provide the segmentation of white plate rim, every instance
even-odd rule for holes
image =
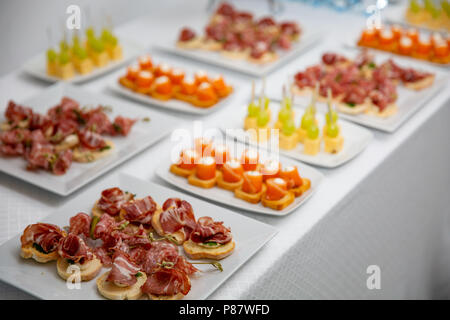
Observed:
[[[313,31],[307,31],[303,30],[303,32],[298,43],[293,44],[293,48],[289,51],[280,55],[279,59],[271,63],[262,66],[250,63],[241,65],[232,62],[240,61],[242,60],[235,60],[224,57],[218,56],[216,52],[210,52],[195,50],[187,50],[176,47],[175,42],[155,44],[154,48],[176,55],[188,58],[205,63],[249,75],[259,77],[267,75],[276,69],[297,57],[310,49],[319,42],[322,37],[323,31],[319,30]]]
[[[277,229],[263,222],[237,213],[225,208],[209,203],[197,198],[169,188],[147,180],[143,180],[131,175],[123,173],[118,173],[117,175],[111,176],[100,184],[103,186],[111,184],[110,180],[119,182],[124,179],[139,181],[139,183],[145,183],[148,187],[148,191],[158,187],[161,191],[169,192],[171,196],[180,196],[190,202],[195,206],[195,202],[204,204],[223,212],[224,220],[226,223],[226,216],[233,214],[236,218],[251,224],[254,226],[256,225],[263,229],[266,234],[250,254],[239,264],[233,266],[230,270],[229,274],[218,281],[214,285],[209,287],[208,291],[203,294],[200,299],[206,299],[234,274],[238,270],[246,263],[264,246],[278,233]],[[52,217],[60,214],[66,207],[70,207],[76,202],[77,198],[81,197],[92,189],[100,188],[99,184],[96,185],[84,191],[75,198],[70,200],[59,208],[54,210],[41,221],[44,222],[52,223]],[[0,272],[0,280],[39,299],[46,299],[34,289],[27,288],[20,283],[12,281],[10,278],[6,277],[4,272]],[[17,253],[19,256],[20,238],[20,233],[1,244],[0,248],[6,248],[15,245],[17,246]],[[75,213],[66,214],[68,218]],[[39,267],[39,263],[32,267]],[[53,297],[48,296],[49,299]],[[95,280],[94,278],[90,283]]]
[[[122,60],[109,63],[107,66],[100,68],[95,68],[91,74],[83,75],[76,73],[74,77],[69,79],[65,80],[49,75],[45,72],[42,72],[36,69],[35,65],[42,63],[45,63],[45,52],[40,53],[26,61],[23,66],[22,69],[25,73],[44,81],[53,83],[57,82],[72,83],[74,84],[87,82],[103,76],[111,72],[124,65],[145,49],[135,42],[128,39],[122,39],[121,37],[120,42],[124,52],[124,56]]]
[[[159,141],[169,134],[181,121],[170,116],[161,114],[157,116],[172,120],[172,125],[165,128],[167,129],[151,135],[151,139],[142,139],[142,143],[133,152],[127,153],[125,157],[120,158],[110,162],[100,170],[77,184],[75,184],[70,188],[65,188],[62,190],[54,186],[47,184],[41,184],[37,181],[33,181],[27,178],[26,175],[12,173],[0,167],[0,171],[8,175],[40,188],[61,196],[67,196],[89,183],[107,173],[127,160],[143,151]],[[104,94],[92,92],[71,84],[62,82],[59,82],[46,88],[35,95],[24,100],[28,102],[24,103],[29,105],[28,101],[31,101],[48,90],[55,90],[60,87],[63,91],[68,89],[83,92],[83,95],[95,96],[100,99],[103,98],[106,100],[113,100],[114,97],[104,95]]]
[[[315,161],[314,158],[305,157],[300,153],[294,153],[294,151],[286,150],[279,148],[280,154],[281,154],[287,157],[306,163],[316,166],[327,168],[335,168],[343,165],[352,160],[365,150],[370,143],[373,138],[373,133],[367,129],[363,127],[353,124],[351,122],[340,119],[339,122],[350,128],[360,133],[363,137],[357,144],[350,148],[351,152],[349,152],[345,158],[343,158],[339,161],[334,161],[324,162]],[[236,138],[239,142],[244,142],[239,135],[233,135],[228,132],[226,126],[221,126],[220,128],[223,132],[231,137]],[[264,148],[264,145],[260,145],[255,141],[249,141],[249,145],[255,146],[259,146]],[[233,124],[237,124],[237,122],[233,120]],[[237,125],[232,128],[237,129]],[[319,111],[318,113],[323,116]],[[296,108],[299,109],[304,109],[302,108]],[[332,156],[330,154],[330,159]]]

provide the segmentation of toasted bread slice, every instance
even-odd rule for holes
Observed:
[[[190,240],[183,242],[183,247],[187,255],[192,259],[207,259],[220,260],[230,255],[234,250],[235,246],[235,242],[231,241],[227,243],[214,248],[210,248],[200,245]]]
[[[172,164],[170,167],[170,172],[174,173],[175,174],[186,178],[193,174],[195,171],[195,169],[191,169],[191,170],[181,168],[175,164]]]
[[[175,295],[170,296],[166,296],[158,295],[148,294],[148,297],[152,300],[180,300],[184,298],[184,296],[182,293],[178,293]]]
[[[196,97],[195,96],[192,100],[192,102],[195,106],[203,108],[207,108],[212,106],[218,103],[218,99],[205,100],[201,100]]]
[[[29,244],[21,247],[21,251],[20,253],[23,258],[27,259],[32,258],[36,261],[40,263],[48,263],[46,262],[57,260],[59,256],[56,249],[55,251],[49,253],[45,253],[41,252],[34,247],[32,243]]]
[[[266,207],[268,207],[275,210],[282,210],[288,206],[294,201],[295,197],[293,192],[288,191],[288,192],[282,199],[278,200],[268,200],[265,195],[265,194],[262,195],[261,200],[262,204]]]
[[[361,104],[358,104],[352,107],[346,104],[346,103],[341,102],[337,104],[337,108],[339,112],[340,112],[348,114],[360,114],[364,112],[368,109],[369,105],[368,101]]]
[[[97,217],[100,218],[105,212],[97,206],[99,201],[98,199],[94,204],[92,209],[91,211],[92,215]],[[126,192],[127,200],[128,201],[130,201],[134,199],[134,194]],[[115,217],[116,220],[119,221],[120,217],[118,213]]]
[[[160,222],[160,216],[163,210],[159,210],[153,214],[151,222],[153,229],[155,230],[158,235],[163,236],[168,236],[168,235],[174,238],[175,242],[179,245],[183,244],[185,240],[185,235],[183,231],[181,231],[181,230],[171,234],[164,232]]]
[[[141,272],[141,276],[137,277],[137,281],[133,286],[122,287],[118,286],[113,283],[106,280],[110,272],[111,271],[107,271],[96,280],[97,288],[101,295],[108,299],[115,300],[135,300],[139,299],[142,295],[141,286],[146,282],[147,278],[145,273]]]
[[[242,190],[242,186],[234,190],[235,194],[235,197],[239,198],[248,202],[255,204],[259,203],[263,194],[265,193],[267,188],[265,184],[263,184],[262,189],[260,192],[253,194],[247,193]]]
[[[224,189],[228,190],[233,191],[238,188],[242,186],[243,182],[243,178],[241,178],[241,180],[237,182],[231,183],[232,182],[227,182],[223,180],[223,176],[221,172],[218,172],[217,179],[217,186]]]
[[[424,89],[431,86],[433,84],[435,76],[434,75],[430,75],[418,81],[412,82],[405,82],[403,83],[405,87],[412,90],[416,90],[416,91]]]
[[[56,145],[55,146],[55,151],[58,152],[74,148],[75,147],[79,144],[79,139],[77,134],[72,134],[66,137],[65,137],[63,141]]]
[[[103,150],[94,151],[86,149],[82,149],[79,147],[75,148],[73,152],[73,160],[76,162],[84,163],[93,162],[110,155],[113,151],[114,147],[115,147],[113,142],[111,140],[107,140],[106,143],[106,148]]]
[[[135,83],[124,76],[119,79],[119,83],[125,87],[134,91],[136,88],[136,87]]]
[[[155,91],[157,90],[152,90],[150,94],[153,98],[163,101],[166,101],[171,99],[172,98],[172,94],[166,94],[168,95],[161,94],[157,92]]]
[[[188,41],[177,41],[176,45],[178,48],[185,49],[189,49],[187,50],[193,49],[197,49],[201,47],[202,45],[202,38],[200,37],[196,37]]]
[[[293,192],[294,196],[297,197],[301,196],[303,193],[310,189],[311,183],[311,181],[307,178],[302,178],[302,185],[299,187],[289,189],[291,190],[289,191]]]
[[[382,118],[387,118],[397,113],[398,109],[397,105],[394,103],[393,103],[389,105],[381,112],[379,111],[378,107],[374,106],[369,107],[366,111],[366,114],[371,115],[373,115]]]
[[[197,177],[195,173],[195,172],[188,177],[188,180],[189,184],[199,187],[204,188],[211,188],[215,186],[217,181],[217,178],[220,172],[216,171],[216,177],[213,178],[209,180],[202,180],[198,178]]]
[[[91,280],[96,277],[102,268],[102,264],[100,260],[95,257],[95,258],[82,264],[75,263],[74,265],[78,267],[80,271],[80,281],[87,281]],[[61,278],[67,280],[74,272],[69,272],[68,268],[72,265],[64,258],[60,257],[57,261],[57,271]]]

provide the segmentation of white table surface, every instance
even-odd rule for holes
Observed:
[[[344,288],[342,293],[331,286],[326,287],[329,292],[311,291],[306,295],[291,281],[284,270],[292,270],[292,265],[287,268],[279,263],[285,261],[301,264],[306,260],[318,257],[303,256],[298,261],[296,256],[290,257],[293,249],[301,250],[301,244],[323,221],[342,208],[343,203],[348,203],[358,189],[362,187],[377,170],[411,138],[420,127],[426,124],[429,119],[446,110],[448,115],[450,83],[446,88],[425,106],[394,134],[386,134],[374,130],[374,140],[363,153],[345,165],[336,169],[318,169],[325,174],[325,178],[317,193],[304,205],[291,215],[281,218],[247,213],[243,214],[275,226],[281,232],[229,280],[211,296],[212,299],[267,298],[277,298],[268,293],[272,288],[259,287],[261,280],[270,277],[274,270],[279,270],[280,276],[286,274],[276,291],[282,293],[277,297],[294,298],[306,297],[310,298],[331,297],[337,298],[352,287]],[[77,192],[66,198],[59,197],[4,174],[0,172],[0,244],[23,230],[26,225],[38,221],[63,204],[77,195]],[[174,34],[184,25],[201,24],[204,18],[203,3],[192,2],[183,14],[174,12],[169,15],[167,11],[150,13],[146,16],[118,27],[119,35],[127,36],[147,47],[161,39]],[[282,16],[296,19],[308,27],[330,26],[329,33],[319,46],[332,51],[334,45],[339,45],[342,35],[351,30],[358,32],[365,22],[364,18],[351,13],[338,14],[326,8],[316,8],[286,2],[287,9]],[[16,70],[0,79],[0,112],[4,111],[7,101],[12,98],[19,101],[44,89],[48,84],[35,80]],[[106,175],[114,174],[121,171],[146,179],[161,182],[153,173],[160,154],[167,154],[170,150],[170,139],[166,138],[134,158]],[[234,80],[240,91],[227,106],[217,112],[202,118],[208,126],[220,125],[221,119],[233,116],[233,106],[240,106],[246,99],[250,90],[249,77],[211,67],[204,68],[216,72],[220,72]],[[92,91],[107,92],[105,86],[113,79],[117,78],[118,72],[114,72],[106,76],[80,86]],[[6,284],[0,282],[0,298],[28,298],[31,297]],[[434,144],[444,149],[444,156],[449,157],[448,128],[443,126],[443,132],[448,135]],[[244,2],[242,6],[257,10],[267,10],[264,5],[255,6],[256,1]],[[191,122],[196,117],[180,114],[186,121],[185,129],[193,128]],[[186,62],[198,67],[203,66],[195,61],[180,59],[180,64]],[[347,292],[345,296],[358,298],[355,293]],[[328,260],[320,263],[323,268],[327,268]],[[291,288],[283,287],[282,283],[291,283]],[[393,297],[401,297],[402,294],[391,293]],[[373,200],[373,206],[383,205]],[[311,284],[312,288],[321,288],[316,284]],[[272,276],[270,284],[277,281]],[[444,184],[450,185],[450,181],[444,180]],[[298,273],[298,277],[308,276]],[[297,296],[291,292],[299,292]],[[443,173],[448,177],[448,172]]]

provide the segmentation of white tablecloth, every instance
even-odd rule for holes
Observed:
[[[327,176],[318,191],[306,204],[288,216],[280,218],[247,213],[243,214],[275,226],[279,231],[278,235],[212,295],[211,299],[299,298],[427,298],[448,296],[450,256],[448,252],[449,234],[450,147],[448,140],[450,133],[449,85],[393,135],[374,131],[374,140],[361,155],[338,169],[319,169]],[[66,198],[57,196],[0,173],[0,244],[20,232],[26,225],[37,221],[76,196],[78,192]],[[180,25],[202,24],[204,13],[200,4],[191,3],[188,9],[176,12],[165,9],[118,27],[119,33],[147,46],[177,33]],[[329,32],[321,46],[329,50],[340,43],[346,30],[358,30],[364,25],[364,18],[351,14],[339,14],[327,9],[320,9],[288,3],[283,17],[295,18],[309,28],[328,26]],[[16,71],[0,79],[0,111],[4,110],[7,101],[12,98],[19,101],[42,90],[47,85]],[[114,174],[120,171],[160,182],[153,174],[159,155],[169,152],[170,144],[167,138],[109,173]],[[210,125],[219,125],[224,118],[232,117],[232,105],[241,105],[249,93],[249,77],[223,71],[226,77],[231,77],[240,89],[229,106],[201,119]],[[381,271],[381,290],[369,290],[366,285],[367,275],[366,270],[369,265],[378,265]],[[117,77],[118,71],[82,86],[91,91],[106,92],[104,85]],[[4,283],[0,283],[0,298],[29,298],[30,296]],[[254,6],[258,2],[250,1],[241,4],[255,10],[265,10],[264,5]],[[180,115],[186,119],[186,129],[195,117]],[[220,70],[209,66],[212,71]],[[195,66],[200,64],[188,61]]]

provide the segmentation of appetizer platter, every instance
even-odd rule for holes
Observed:
[[[166,51],[244,73],[256,76],[262,76],[270,72],[283,63],[296,56],[320,38],[320,32],[303,31],[296,21],[277,21],[272,17],[268,16],[257,18],[250,12],[240,11],[224,1],[218,7],[208,21],[204,29],[204,35],[200,35],[190,27],[183,27],[176,39],[171,40],[171,43],[161,44],[157,46]]]
[[[406,4],[390,8],[390,9],[384,12],[384,17],[390,21],[409,25],[430,30],[441,31],[450,31],[450,3],[446,0],[440,0],[436,1],[430,0],[408,0]]]
[[[121,174],[109,178],[83,192],[41,222],[27,226],[22,234],[11,239],[1,246],[0,279],[37,297],[45,299],[134,299],[171,300],[176,299],[205,299],[277,233],[274,228],[257,221],[161,186],[126,175]]]
[[[197,70],[189,74],[185,70],[173,66],[165,62],[156,63],[151,56],[147,54],[138,58],[137,63],[129,66],[118,79],[109,87],[114,91],[125,96],[141,102],[162,108],[196,114],[207,114],[225,104],[227,99],[233,93],[233,87],[226,81],[222,75],[212,75],[202,70]]]
[[[41,93],[20,103],[10,101],[5,110],[4,118],[0,122],[0,170],[8,174],[60,195],[67,195],[151,145],[169,133],[171,129],[177,126],[179,121],[170,117],[151,112],[144,108],[130,104],[119,102],[108,97],[88,92],[61,82],[45,90]]]
[[[276,75],[272,77],[268,87],[268,96],[281,101],[282,96],[279,92],[280,85],[276,86],[271,84],[287,83],[296,97],[296,102],[307,105],[318,83],[318,110],[326,111],[327,92],[330,88],[333,100],[342,118],[387,132],[393,132],[398,128],[427,101],[433,97],[442,87],[445,83],[447,75],[438,71],[427,68],[420,64],[415,64],[410,61],[399,58],[393,58],[387,54],[379,53],[375,55],[371,52],[364,50],[356,52],[352,50],[338,50],[340,51],[320,53],[321,59],[318,64],[316,55],[302,61],[302,67],[296,68],[298,72],[290,70],[282,70]]]
[[[444,35],[438,32],[421,32],[416,28],[404,28],[397,24],[385,25],[380,28],[367,28],[362,31],[357,43],[358,46],[368,48],[384,51],[436,64],[442,66],[448,66],[450,63],[450,39],[448,35]]]
[[[65,37],[59,44],[58,50],[52,47],[45,52],[29,60],[24,66],[24,71],[31,75],[43,80],[50,82],[64,81],[67,82],[78,83],[92,79],[111,71],[119,67],[137,55],[142,49],[134,43],[124,40],[119,40],[113,33],[111,29],[103,28],[100,34],[96,34],[94,28],[91,27],[86,29],[86,33],[85,38],[80,37],[79,33],[75,33],[70,42]]]
[[[289,157],[311,164],[330,168],[339,166],[350,160],[364,150],[374,135],[368,130],[339,119],[338,115],[331,102],[331,90],[329,94],[328,109],[324,114],[316,112],[317,87],[309,105],[301,111],[293,108],[294,97],[283,93],[283,98],[280,104],[271,102],[262,92],[260,97],[255,99],[254,88],[251,101],[246,108],[246,112],[241,112],[243,120],[239,121],[235,119],[221,128],[229,136],[250,144],[262,147],[279,148],[280,153]]]
[[[177,187],[206,199],[244,210],[264,214],[280,216],[288,214],[305,202],[317,188],[323,177],[321,173],[311,167],[286,160],[279,161],[278,156],[256,148],[248,148],[245,144],[228,141],[224,144],[205,137],[197,137],[190,146],[184,146],[176,159],[167,159],[161,163],[156,172],[159,177]]]

